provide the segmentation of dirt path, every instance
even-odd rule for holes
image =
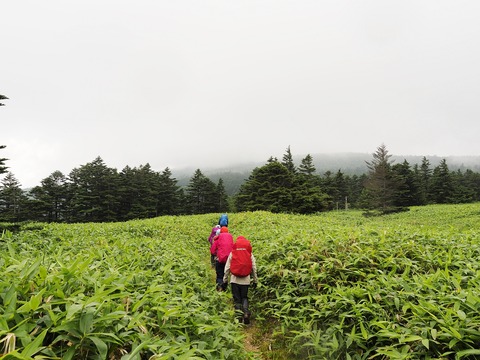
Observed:
[[[254,321],[249,325],[244,327],[244,336],[245,334],[244,342],[244,346],[247,351],[254,353],[254,358],[258,360],[264,360],[265,358],[263,357],[259,347],[255,344],[255,334],[257,333],[257,329]]]

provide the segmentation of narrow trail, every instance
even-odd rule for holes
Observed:
[[[249,325],[245,325],[239,324],[240,327],[243,327],[244,338],[243,341],[245,350],[246,350],[254,355],[253,359],[258,360],[266,360],[267,358],[263,356],[261,351],[259,347],[255,343],[255,339],[256,335],[259,331],[256,325],[255,319],[253,319]],[[212,284],[215,284],[215,269],[211,267],[210,262],[206,265],[213,270],[212,276],[212,280],[213,280]]]
[[[244,327],[244,332],[245,336],[244,341],[244,348],[249,352],[253,353],[254,355],[254,359],[259,360],[265,360],[260,349],[255,343],[254,339],[257,332],[258,331],[255,324],[255,323],[254,319],[251,324],[247,326]]]

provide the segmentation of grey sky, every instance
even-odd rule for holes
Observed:
[[[402,0],[259,1],[69,0],[27,1],[4,1],[1,6],[0,93],[10,98],[0,110],[1,128],[0,145],[7,145],[0,157],[7,157],[10,170],[24,186],[34,186],[57,169],[65,173],[100,156],[108,166],[121,169],[127,165],[133,167],[149,163],[154,170],[227,166],[230,162],[265,161],[271,156],[281,157],[289,145],[293,155],[341,152],[373,153],[382,142],[394,155],[480,155],[477,137],[480,133],[480,1]]]

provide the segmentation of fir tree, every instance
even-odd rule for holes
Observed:
[[[118,191],[120,178],[116,169],[107,167],[101,158],[97,157],[95,160],[71,171],[69,175],[70,182],[69,185],[72,197],[70,207],[71,212],[69,221],[88,222],[103,222],[114,221],[118,219],[118,211],[120,200],[120,196]]]
[[[68,202],[68,184],[66,176],[61,171],[55,171],[48,177],[41,181],[41,186],[34,187],[30,192],[32,199],[31,203],[33,215],[33,220],[51,222],[64,222],[67,216]]]
[[[186,198],[189,211],[192,214],[201,214],[215,212],[217,211],[217,200],[216,185],[202,173],[200,169],[197,169],[191,178],[188,186],[186,190]]]
[[[160,183],[158,195],[157,210],[157,215],[175,215],[179,214],[183,212],[183,203],[181,198],[181,194],[180,188],[177,184],[177,180],[172,176],[171,170],[167,167],[162,172],[159,179]]]
[[[430,187],[431,187],[431,182],[432,170],[430,167],[430,163],[428,159],[424,156],[421,163],[418,176],[419,176],[419,194],[420,204],[424,205],[433,202],[432,195]]]
[[[230,210],[229,207],[228,196],[225,189],[224,182],[222,178],[220,178],[216,186],[216,190],[217,202],[218,206],[216,212],[226,213]]]
[[[11,172],[8,172],[1,182],[0,193],[0,217],[1,221],[10,222],[17,222],[27,220],[23,217],[24,211],[25,213],[24,206],[27,201],[27,197],[21,187],[20,183]]]
[[[282,159],[282,163],[287,169],[287,170],[293,174],[296,174],[297,170],[293,160],[293,157],[290,150],[290,146],[288,146],[287,150],[286,148],[286,153],[284,154]]]
[[[293,192],[294,178],[292,173],[282,164],[277,161],[272,161],[261,167],[254,169],[248,179],[240,188],[235,200],[237,211],[247,211],[264,210],[274,212],[285,212],[294,211],[293,202],[294,195]]]
[[[5,158],[0,158],[0,174],[3,174],[7,172],[8,171],[8,167],[5,166],[5,161],[9,160]],[[6,145],[0,145],[0,149],[2,149],[6,148]]]
[[[401,164],[396,164],[392,167],[392,171],[395,179],[397,179],[398,186],[395,198],[395,205],[399,207],[406,207],[420,204],[419,203],[419,192],[418,185],[415,174],[412,170],[407,160],[403,160],[405,161]]]
[[[316,171],[316,169],[314,165],[312,156],[308,153],[301,161],[301,163],[298,169],[299,173],[309,176],[313,176]]]
[[[442,159],[439,165],[434,168],[432,176],[431,191],[434,202],[440,204],[451,203],[455,202],[454,197],[454,191],[453,180],[451,175],[447,164],[446,159]]]
[[[399,184],[392,171],[392,161],[390,161],[391,155],[389,155],[386,146],[382,143],[373,154],[373,160],[367,163],[366,161],[369,172],[368,179],[365,184],[364,204],[366,205],[367,209],[380,211],[382,213],[387,213],[395,210],[395,200],[397,195]]]

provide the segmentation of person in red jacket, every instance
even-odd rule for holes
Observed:
[[[217,260],[215,265],[216,275],[216,287],[217,291],[225,291],[228,284],[223,282],[225,266],[228,257],[233,248],[234,241],[233,240],[233,236],[228,232],[228,228],[224,226],[225,227],[221,227],[218,237],[213,243],[210,249],[211,254],[216,256]]]

